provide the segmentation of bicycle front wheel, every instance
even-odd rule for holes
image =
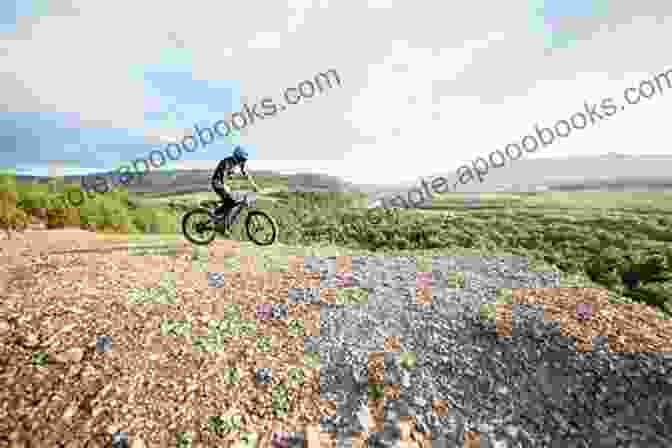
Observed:
[[[247,237],[257,245],[262,246],[272,245],[276,241],[278,230],[277,225],[271,216],[259,210],[253,210],[248,213],[245,223]]]
[[[216,231],[215,227],[211,221],[210,216],[208,211],[204,209],[194,209],[185,214],[182,220],[182,230],[184,235],[192,244],[199,245],[208,245],[213,241],[216,235]]]

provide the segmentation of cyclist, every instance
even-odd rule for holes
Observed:
[[[211,183],[213,189],[222,200],[223,204],[214,212],[219,222],[227,216],[231,209],[239,203],[232,198],[230,187],[223,182],[225,176],[230,178],[233,174],[234,168],[238,167],[240,171],[241,175],[245,176],[250,182],[255,192],[259,192],[259,188],[256,184],[253,179],[245,169],[245,165],[248,158],[248,152],[239,146],[236,146],[231,157],[225,158],[219,162],[214,172]]]

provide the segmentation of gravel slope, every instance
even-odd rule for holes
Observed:
[[[323,418],[324,429],[338,434],[344,442],[355,432],[363,431],[366,423],[367,358],[369,351],[383,351],[384,336],[400,336],[402,350],[416,352],[417,366],[410,370],[399,368],[398,355],[385,354],[385,382],[400,385],[399,400],[386,403],[390,427],[370,440],[374,446],[392,446],[398,431],[394,426],[400,415],[414,415],[418,429],[431,432],[434,438],[445,441],[440,446],[462,446],[464,431],[476,430],[488,435],[486,443],[493,447],[517,446],[532,447],[665,447],[672,446],[672,358],[671,353],[612,353],[598,340],[591,352],[578,352],[571,338],[561,335],[557,322],[546,322],[539,306],[514,306],[512,338],[497,336],[494,322],[479,320],[475,313],[480,303],[494,301],[496,288],[555,288],[559,286],[558,274],[528,272],[525,259],[497,257],[443,257],[433,261],[433,300],[431,305],[414,304],[415,264],[413,258],[395,257],[378,258],[352,257],[353,285],[370,289],[367,305],[321,305],[321,336],[306,338],[306,351],[319,351],[322,364],[321,387],[325,398],[337,399],[340,404],[337,416]],[[336,259],[332,258],[311,258],[305,262],[307,272],[319,272],[323,288],[335,286]],[[443,287],[448,271],[463,271],[466,278],[465,288],[457,290]],[[444,417],[434,416],[429,404],[438,399],[450,402],[451,411]]]
[[[385,353],[385,383],[400,385],[398,400],[385,402],[388,427],[370,438],[370,446],[392,446],[398,432],[397,424],[403,413],[415,417],[416,428],[446,442],[435,446],[462,446],[462,434],[475,430],[484,435],[481,446],[640,447],[672,446],[672,388],[670,352],[617,353],[594,347],[593,351],[579,352],[557,323],[543,322],[541,306],[514,306],[511,337],[499,335],[499,324],[479,320],[475,313],[481,303],[494,301],[497,287],[520,288],[548,288],[558,287],[558,274],[529,272],[524,259],[509,257],[442,257],[434,260],[432,302],[420,304],[415,291],[416,262],[410,257],[351,257],[354,285],[369,289],[367,305],[321,304],[326,289],[336,287],[337,258],[306,258],[305,271],[320,273],[320,289],[289,286],[289,303],[305,302],[320,303],[319,315],[305,322],[320,328],[319,336],[306,336],[304,350],[321,353],[320,388],[323,398],[338,401],[338,415],[323,418],[323,429],[339,433],[341,441],[366,426],[367,384],[370,380],[371,352],[385,352],[388,338],[398,336],[402,350],[415,352],[418,361],[414,369],[399,368],[399,353]],[[81,268],[88,278],[69,278],[79,291],[58,300],[37,301],[44,286],[25,287],[25,295],[15,303],[22,319],[33,317],[32,328],[24,322],[12,327],[17,336],[50,335],[49,329],[66,320],[68,309],[91,305],[87,321],[73,320],[73,324],[85,326],[109,313],[94,313],[93,303],[106,310],[115,305],[135,314],[139,332],[128,331],[129,318],[115,320],[115,326],[94,325],[91,330],[114,336],[112,353],[125,353],[119,360],[132,361],[124,346],[137,344],[138,359],[146,360],[149,349],[137,341],[141,324],[148,322],[149,307],[125,306],[127,291],[116,292],[113,285],[137,275],[153,286],[150,272],[168,270],[158,260],[130,256],[122,251],[98,251],[124,245],[98,238],[93,234],[77,231],[76,246],[67,233],[37,232],[27,241],[3,242],[3,261],[9,266],[28,256],[22,253],[74,251],[92,259]],[[185,312],[171,307],[172,317],[183,319],[195,313],[215,312],[215,304],[238,300],[254,312],[255,301],[268,302],[285,310],[281,320],[287,319],[286,293],[265,293],[260,280],[251,275],[244,288],[227,276],[217,288],[214,272],[192,272],[191,262],[183,265],[167,260],[174,270],[184,272],[178,289]],[[75,365],[100,368],[95,380],[112,384],[93,349],[84,342],[96,339],[82,328],[55,339],[59,348],[73,347],[85,356]],[[617,327],[618,337],[645,334],[642,322],[624,308],[611,307],[599,319],[616,320],[608,312],[618,312],[635,331]],[[198,356],[182,348],[183,343],[171,342],[185,356],[179,364],[180,374],[201,372]],[[56,381],[60,372],[72,381],[72,390],[82,392],[82,382],[70,374],[65,364],[54,364],[40,384]],[[465,272],[466,286],[460,290],[447,288],[450,271]],[[654,332],[670,347],[672,327],[653,324]],[[215,258],[220,261],[227,255],[241,254],[236,244],[225,242]],[[187,402],[181,409],[204,411],[203,401],[196,402],[178,392],[174,396]],[[143,393],[154,406],[158,403],[152,388],[132,388],[135,393]],[[436,400],[447,402],[447,413],[437,417],[431,407]],[[208,399],[220,405],[222,388],[214,386]],[[81,296],[81,288],[95,287],[95,301]],[[225,264],[209,262],[208,271],[221,271]],[[127,375],[147,373],[144,369],[119,369]],[[152,315],[163,319],[169,316],[167,308]],[[44,276],[51,292],[59,285]],[[245,292],[242,298],[224,292],[236,290]],[[549,308],[553,303],[538,296],[541,301]],[[117,409],[119,421],[128,414]],[[106,354],[107,366],[116,366]],[[206,378],[194,377],[204,386]],[[150,436],[145,426],[142,436]],[[57,418],[63,413],[54,408]],[[623,346],[633,346],[632,339]]]

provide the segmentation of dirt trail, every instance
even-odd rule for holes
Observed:
[[[320,416],[334,411],[335,405],[320,398],[319,367],[306,365],[302,337],[289,334],[287,322],[258,320],[257,304],[286,303],[288,288],[318,287],[320,278],[303,272],[301,259],[295,259],[287,273],[257,274],[241,263],[242,272],[226,273],[222,259],[240,254],[239,242],[217,240],[207,247],[206,265],[196,270],[191,244],[184,241],[170,241],[174,254],[133,256],[127,251],[138,244],[123,237],[110,238],[78,229],[13,232],[12,240],[0,242],[0,448],[61,446],[82,448],[110,446],[114,433],[125,432],[132,448],[174,447],[181,432],[193,434],[193,448],[239,446],[239,434],[215,434],[208,425],[212,416],[242,416],[241,429],[257,437],[257,447],[271,447],[272,433],[297,431],[306,433],[310,447],[334,446],[333,438],[316,430]],[[210,322],[223,320],[231,306],[238,306],[241,321],[255,323],[255,336],[219,336],[212,340]],[[287,415],[275,417],[271,387],[256,383],[256,370],[271,367],[274,381],[287,384]],[[289,305],[289,319],[301,320],[306,335],[320,335],[320,305]],[[432,446],[427,437],[409,429],[408,447]],[[148,301],[137,302],[128,291],[142,289],[159,295]],[[175,287],[170,293],[156,287],[163,274],[171,273]],[[220,289],[210,285],[204,272],[224,272]],[[289,383],[290,368],[304,371],[302,384]],[[227,383],[226,368],[237,369],[240,376],[236,385]],[[260,350],[260,337],[272,341],[272,350]],[[173,326],[168,334],[166,324],[184,322],[190,330]],[[109,348],[98,348],[103,337],[109,337]],[[325,300],[334,301],[334,291],[325,291]]]

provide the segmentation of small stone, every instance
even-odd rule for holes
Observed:
[[[402,371],[401,385],[406,388],[410,388],[411,386],[411,376],[409,372],[404,371],[403,373]],[[423,399],[418,399],[421,400]]]
[[[271,304],[271,320],[288,320],[288,308],[287,304]]]
[[[96,351],[99,353],[103,353],[111,351],[112,347],[112,338],[108,336],[104,335],[103,336],[99,336],[97,337],[96,346]]]
[[[208,286],[214,288],[222,288],[226,286],[226,281],[223,273],[218,273],[208,272],[207,274]]]
[[[309,304],[320,304],[320,299],[319,295],[320,289],[318,288],[289,288],[288,293],[287,302],[292,305]]]
[[[57,362],[64,363],[79,363],[83,359],[84,351],[80,348],[74,348],[58,354],[54,358]]]
[[[128,434],[125,432],[118,432],[112,435],[112,448],[129,448]]]
[[[75,402],[71,402],[68,406],[62,416],[62,419],[67,422],[71,420],[73,416],[77,413],[78,409],[78,404]]]
[[[255,375],[257,383],[263,385],[268,385],[272,383],[272,369],[268,368],[259,368],[258,370],[257,368]]]
[[[28,333],[24,338],[24,344],[29,347],[35,347],[39,345],[39,339],[35,334],[31,333]]]
[[[414,400],[415,404],[416,404],[421,407],[422,407],[426,406],[427,402],[426,400],[421,397],[415,397]]]

